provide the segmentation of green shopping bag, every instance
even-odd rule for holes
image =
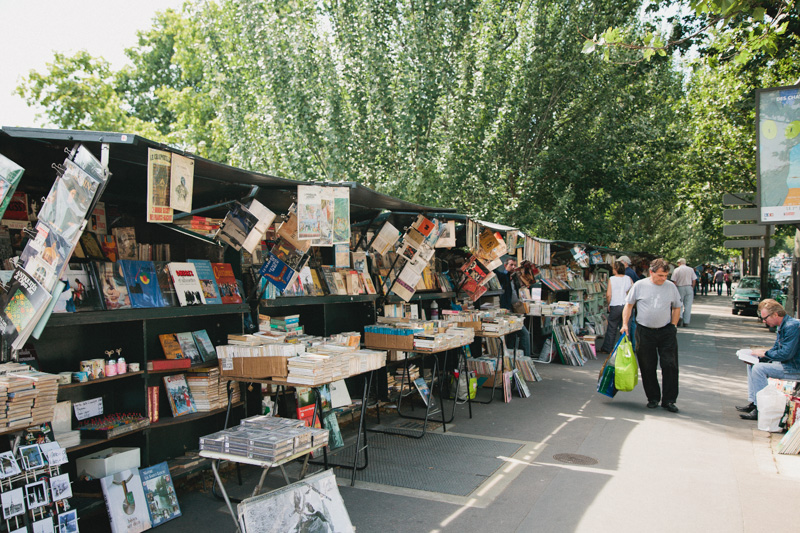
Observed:
[[[631,342],[627,335],[623,335],[622,339],[619,343],[614,353],[615,359],[615,386],[618,391],[632,391],[638,382],[638,366]]]

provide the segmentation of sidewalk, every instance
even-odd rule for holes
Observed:
[[[728,296],[697,297],[690,328],[679,328],[680,366],[679,414],[672,414],[663,409],[647,409],[642,386],[611,399],[594,392],[602,360],[592,360],[584,367],[537,364],[544,381],[530,384],[532,398],[472,406],[474,417],[469,420],[466,406],[459,406],[456,417],[446,434],[474,437],[469,442],[501,442],[519,445],[519,452],[500,457],[502,466],[472,494],[462,496],[358,482],[350,488],[348,472],[339,472],[340,491],[357,532],[494,532],[739,532],[790,531],[800,483],[800,456],[777,456],[770,447],[780,438],[757,430],[755,422],[741,420],[733,405],[746,403],[746,369],[734,354],[737,348],[750,345],[771,345],[775,338],[752,316],[732,316]],[[195,531],[233,532],[233,524],[223,503],[204,492],[179,492],[183,517],[160,526],[161,533]],[[245,484],[225,483],[234,496],[248,497],[259,471],[244,467]],[[410,465],[441,472],[431,457],[417,451],[406,459]],[[451,456],[454,466],[469,468],[471,459],[465,454]],[[282,485],[278,472],[268,476],[268,486]],[[567,463],[554,458],[567,453]],[[372,433],[373,446],[380,445]]]

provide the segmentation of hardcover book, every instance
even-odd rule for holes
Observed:
[[[131,308],[130,300],[122,271],[118,263],[104,262],[99,262],[95,264],[97,271],[97,275],[104,303],[105,310],[122,309]]]
[[[206,330],[205,329],[192,332],[192,335],[195,341],[198,350],[201,356],[203,361],[210,361],[217,358],[215,348]]]
[[[277,288],[280,292],[284,292],[288,286],[292,284],[297,273],[279,259],[279,258],[271,253],[259,270],[259,274],[266,279]]]
[[[212,265],[208,260],[189,259],[188,262],[194,264],[196,269],[206,304],[223,304]]]
[[[99,310],[103,310],[103,299],[101,295],[98,280],[92,264],[86,263],[70,263],[64,274],[64,278],[72,290],[73,300],[76,312],[84,311]]]
[[[177,339],[176,334],[159,334],[159,340],[161,345],[166,359],[180,359],[184,357],[184,354],[181,346]]]
[[[150,529],[152,525],[148,511],[148,505],[144,493],[138,468],[122,471],[103,478],[100,481],[109,517],[112,533],[139,533]]]
[[[148,308],[165,307],[165,305],[157,279],[157,275],[153,261],[119,260],[121,266],[130,298],[132,307],[135,308]]]
[[[80,237],[80,243],[86,257],[93,260],[106,260],[106,257],[103,252],[101,245],[97,237],[93,232],[85,231]]]
[[[213,272],[217,282],[223,304],[231,304],[242,303],[242,297],[240,293],[237,281],[233,274],[233,270],[230,264],[226,263],[212,263]]]
[[[100,244],[103,253],[107,261],[116,262],[119,258],[116,239],[113,235],[97,235],[97,238]]]
[[[154,265],[158,282],[162,297],[166,307],[178,307],[180,304],[172,279],[171,274],[168,267],[169,263],[165,261],[154,261]]]
[[[168,264],[169,270],[177,296],[181,306],[189,306],[205,304],[206,302],[197,272],[193,263],[185,262],[173,262]]]
[[[174,417],[176,417],[196,412],[196,407],[190,390],[183,374],[165,376],[163,379],[168,400]]]
[[[183,356],[189,358],[192,362],[192,364],[197,364],[203,362],[201,355],[195,343],[194,337],[191,332],[182,332],[174,334],[177,340],[183,353]]]
[[[167,462],[166,461],[140,470],[143,489],[152,525],[156,527],[165,522],[181,516],[179,504]]]

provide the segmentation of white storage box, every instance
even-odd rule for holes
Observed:
[[[126,470],[139,467],[141,463],[141,459],[140,448],[111,447],[77,459],[76,462],[76,467],[78,478],[87,475],[93,478],[98,479]]]

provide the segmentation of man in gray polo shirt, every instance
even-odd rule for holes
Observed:
[[[628,293],[622,319],[621,333],[628,333],[628,326],[634,305],[636,306],[635,349],[643,385],[648,400],[647,408],[656,408],[660,402],[662,407],[673,413],[680,412],[675,404],[678,393],[678,349],[676,331],[681,312],[681,299],[675,284],[667,280],[669,273],[668,263],[659,258],[649,263],[650,276],[635,283]],[[657,368],[660,362],[662,374],[663,394],[658,382]]]

